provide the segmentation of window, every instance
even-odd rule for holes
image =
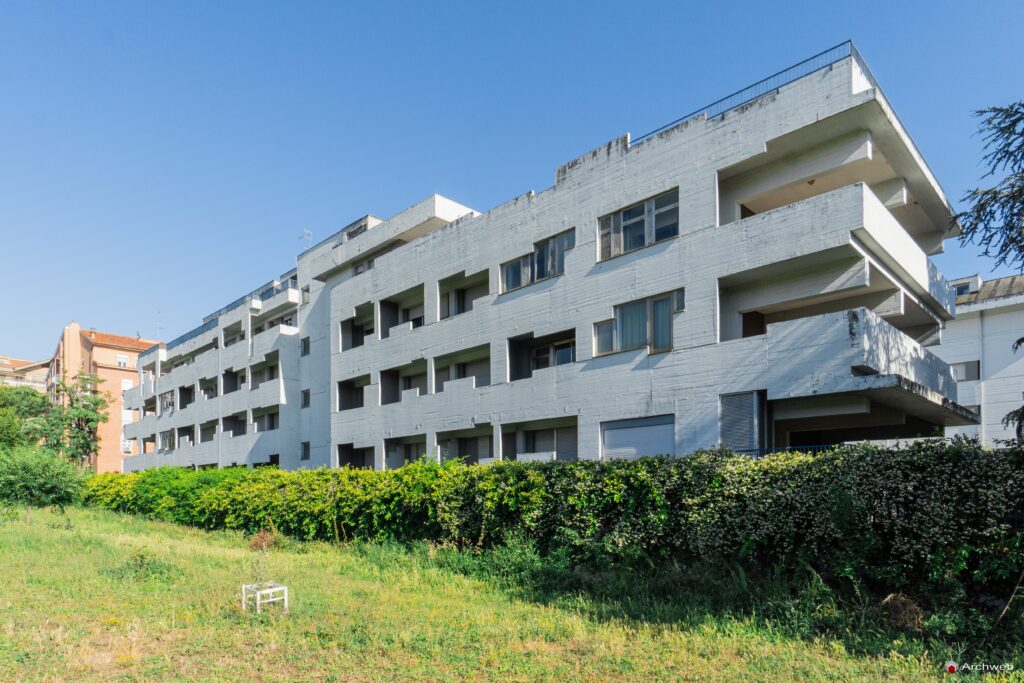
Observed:
[[[305,389],[301,391],[300,408],[308,408],[310,405],[311,395],[309,389]]]
[[[736,452],[757,455],[765,445],[767,425],[765,416],[766,406],[765,395],[763,391],[746,392],[720,395],[719,427],[720,431],[720,444]]]
[[[605,321],[595,324],[595,353],[598,355],[610,353],[614,351],[613,345],[614,333],[613,335],[614,325],[614,320],[609,321]]]
[[[552,345],[552,354],[553,364],[556,366],[575,362],[575,342],[561,342]]]
[[[652,320],[651,339],[650,347],[654,350],[667,350],[671,348],[672,334],[671,335],[672,309],[671,296],[652,300],[651,305]]]
[[[652,352],[669,351],[672,347],[672,323],[673,315],[681,310],[678,306],[683,290],[676,291],[645,299],[624,304],[615,307],[615,316],[613,320],[599,322],[594,325],[595,345],[595,356],[609,353],[646,347]]]
[[[980,361],[977,360],[951,364],[950,367],[957,382],[970,381],[974,381],[980,379]]]
[[[173,410],[175,406],[174,390],[162,393],[159,397],[160,411],[163,412],[167,412]]]
[[[678,210],[678,188],[671,191],[602,217],[599,221],[599,233],[600,261],[629,252],[679,235]]]
[[[129,357],[124,354],[116,354],[116,363],[117,367],[125,368],[129,367]]]
[[[675,455],[674,414],[649,417],[601,422],[602,455],[604,459],[632,459],[644,456]]]
[[[575,361],[575,341],[562,341],[538,347],[531,351],[529,365],[531,370],[542,370],[556,366],[563,366]]]
[[[674,312],[681,312],[685,310],[685,287],[675,291],[674,306]]]
[[[639,301],[616,307],[616,335],[618,350],[623,350],[639,348],[646,345],[648,340],[647,312],[648,306],[646,301]]]
[[[525,284],[529,284],[530,276],[530,256],[527,255],[506,263],[502,265],[502,277],[503,291],[510,291],[521,287]]]
[[[565,252],[575,247],[575,229],[573,228],[536,243],[532,253],[502,264],[502,293],[550,278],[564,274]]]
[[[555,429],[543,429],[541,430],[529,430],[524,432],[524,447],[526,453],[536,453],[551,452],[555,451]]]
[[[306,461],[310,460],[310,442],[301,442],[300,461]]]
[[[255,428],[257,432],[261,432],[272,431],[278,429],[279,421],[279,414],[276,412],[271,412],[255,419]]]
[[[966,295],[970,293],[970,283],[961,283],[954,286],[954,292],[957,297]]]
[[[300,356],[308,356],[310,353],[310,337],[303,337],[300,341]]]

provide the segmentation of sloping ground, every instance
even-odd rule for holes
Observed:
[[[922,680],[942,677],[935,663],[903,658],[857,658],[835,643],[794,641],[752,621],[709,617],[702,623],[670,626],[597,618],[581,610],[522,601],[488,584],[432,566],[422,555],[384,546],[337,547],[295,543],[288,549],[256,554],[238,533],[208,533],[96,510],[75,510],[65,519],[51,512],[33,512],[30,527],[21,517],[0,527],[0,681],[133,681],[419,681],[442,680],[507,681],[636,681]],[[240,584],[260,575],[290,585],[294,607],[289,615],[242,613],[238,604]]]

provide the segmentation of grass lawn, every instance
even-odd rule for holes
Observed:
[[[252,552],[241,534],[203,532],[90,509],[73,509],[65,520],[53,512],[33,512],[30,526],[21,518],[0,526],[0,681],[421,681],[444,680],[517,681],[637,681],[926,680],[942,678],[938,662],[895,656],[879,658],[852,656],[838,643],[793,640],[753,619],[707,615],[681,622],[657,623],[609,617],[578,596],[549,604],[530,602],[485,581],[453,573],[431,563],[428,554],[390,546],[297,544],[267,553]],[[257,615],[239,610],[240,584],[261,573],[292,588],[292,612]]]

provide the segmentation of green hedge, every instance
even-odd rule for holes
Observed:
[[[173,468],[94,476],[86,484],[85,501],[101,507],[211,529],[239,529],[251,533],[271,526],[297,539],[427,541],[473,547],[495,545],[510,537],[531,539],[541,553],[559,553],[577,563],[719,563],[753,569],[809,566],[825,577],[849,577],[877,589],[939,595],[1008,595],[1024,565],[1024,454],[1019,447],[995,452],[968,441],[927,441],[896,449],[860,445],[815,455],[786,453],[755,460],[714,449],[683,458],[653,458],[636,461],[524,464],[506,462],[484,467],[419,463],[385,472],[346,469],[287,472],[267,468],[193,471]]]

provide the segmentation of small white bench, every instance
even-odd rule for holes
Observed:
[[[263,605],[276,602],[283,602],[284,611],[289,611],[288,587],[272,582],[262,582],[262,583],[242,585],[242,611],[249,609],[250,604],[254,605],[257,612],[261,612]]]

